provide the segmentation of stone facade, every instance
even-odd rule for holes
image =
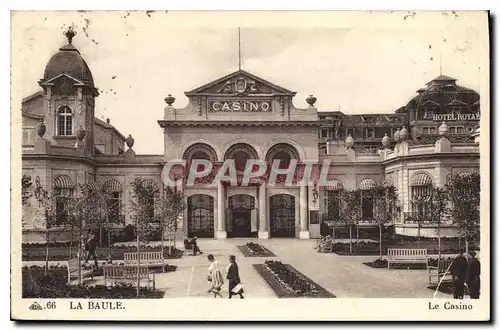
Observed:
[[[341,112],[321,112],[314,106],[316,97],[307,97],[308,108],[300,109],[293,105],[294,92],[241,70],[186,93],[190,101],[185,108],[174,108],[175,98],[169,95],[165,99],[164,117],[157,122],[164,131],[164,155],[135,155],[132,136],[125,138],[110,122],[95,118],[94,100],[98,95],[89,69],[78,77],[64,65],[57,66],[58,56],[52,58],[40,85],[43,90],[23,100],[23,172],[50,191],[59,176],[65,176],[67,185],[74,186],[91,182],[101,188],[108,180],[116,180],[121,186],[123,221],[118,228],[132,223],[126,207],[130,202],[130,185],[135,177],[147,178],[161,185],[164,163],[173,160],[209,159],[218,169],[225,160],[239,158],[286,162],[296,158],[300,169],[308,162],[315,163],[313,173],[319,173],[319,165],[328,162],[327,178],[336,188],[357,189],[368,183],[382,184],[390,181],[396,188],[402,209],[401,214],[395,225],[396,233],[416,236],[416,225],[406,220],[412,212],[411,199],[412,178],[430,178],[432,186],[443,186],[450,174],[479,172],[479,145],[476,131],[476,142],[469,132],[430,131],[427,118],[420,118],[443,103],[455,111],[470,104],[469,111],[478,111],[479,97],[467,89],[467,96],[456,101],[431,97],[424,90],[406,106],[392,114],[346,115]],[[323,202],[330,187],[322,187],[311,181],[303,183],[295,180],[291,186],[258,182],[245,186],[236,186],[221,182],[198,182],[191,186],[184,181],[181,187],[188,205],[178,224],[179,235],[200,236],[219,238],[234,236],[318,238],[327,210]],[[42,241],[43,218],[36,201],[33,197],[23,209],[23,228],[26,242]],[[81,67],[84,61],[71,43],[60,49],[60,53],[70,52]],[[427,85],[430,90],[444,82],[451,89],[456,80],[442,76]],[[421,228],[421,236],[435,236],[434,226],[428,225]],[[452,224],[444,226],[444,236],[455,235]],[[37,125],[41,120],[47,129],[43,135],[37,134]],[[69,109],[69,118],[61,119],[60,109]],[[461,125],[477,127],[478,121],[473,120]],[[67,129],[62,136],[59,128],[62,124]],[[179,175],[186,175],[186,171],[179,171]],[[83,136],[79,128],[86,130]]]

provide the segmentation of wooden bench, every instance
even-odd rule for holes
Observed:
[[[387,265],[389,269],[392,264],[404,263],[413,264],[425,264],[428,268],[428,262],[427,249],[417,249],[395,248],[388,248],[387,261]]]
[[[72,279],[78,279],[79,267],[78,268],[79,262],[79,260],[80,259],[77,258],[66,261],[66,265],[68,270],[68,284],[71,284]],[[93,269],[83,269],[83,267],[81,271],[82,279],[89,276],[93,279]],[[82,264],[82,261],[80,261],[80,264]]]
[[[451,269],[451,265],[453,262],[453,260],[441,260],[438,266],[429,266],[429,284],[438,284],[441,277],[443,277],[451,275],[451,271],[448,269]],[[436,278],[436,282],[433,282],[434,278]]]
[[[140,252],[140,265],[147,267],[157,267],[161,266],[164,273],[165,269],[165,262],[162,251],[151,251],[147,252]],[[136,251],[131,253],[124,253],[124,265],[137,265],[137,260],[138,254]]]
[[[117,281],[128,281],[132,282],[137,281],[137,273],[138,269],[137,266],[131,265],[103,265],[104,285],[107,287],[109,281],[113,282],[115,285]],[[139,266],[139,282],[142,280],[147,280],[147,286],[149,289],[149,285],[152,281],[153,289],[155,289],[155,276],[154,272],[150,272],[148,266]]]

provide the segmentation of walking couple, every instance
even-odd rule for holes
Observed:
[[[208,293],[213,293],[215,298],[219,296],[219,297],[223,298],[220,292],[224,281],[222,274],[220,270],[220,265],[218,261],[216,261],[213,255],[209,253],[208,258],[210,263],[208,271],[208,276],[209,286]],[[229,298],[231,299],[233,295],[237,294],[242,299],[244,298],[243,293],[244,293],[239,275],[238,265],[237,265],[235,256],[230,254],[229,260],[229,264],[227,267],[226,274],[227,274],[226,278],[229,282]]]

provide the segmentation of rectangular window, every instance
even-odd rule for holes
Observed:
[[[449,128],[449,132],[453,134],[457,133],[457,127],[452,126],[450,127]]]
[[[437,128],[435,127],[430,127],[430,134],[436,134],[437,132]]]
[[[355,138],[354,131],[354,129],[350,128],[348,130],[347,128],[347,133],[346,137],[350,135],[354,138]]]
[[[328,136],[328,129],[326,128],[322,128],[321,131],[321,137],[323,138],[327,138]]]
[[[460,127],[456,127],[458,128],[456,129],[458,134],[463,134],[464,132],[464,128],[462,126],[458,126]]]
[[[424,127],[423,126],[422,131],[424,134],[429,134],[430,132],[430,128],[428,127]]]

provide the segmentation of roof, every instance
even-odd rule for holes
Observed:
[[[58,76],[64,74],[76,79],[93,88],[95,87],[93,77],[90,69],[78,50],[71,44],[67,44],[59,49],[59,52],[53,55],[46,65],[42,82],[45,82]]]
[[[44,91],[40,91],[36,92],[22,99],[22,103],[24,103],[31,100],[44,95]]]
[[[456,81],[457,79],[444,75],[439,75],[439,76],[430,81],[429,83],[433,81]]]
[[[94,123],[108,129],[112,129],[121,139],[126,140],[125,136],[120,132],[112,125],[105,122],[96,117],[94,117]]]

